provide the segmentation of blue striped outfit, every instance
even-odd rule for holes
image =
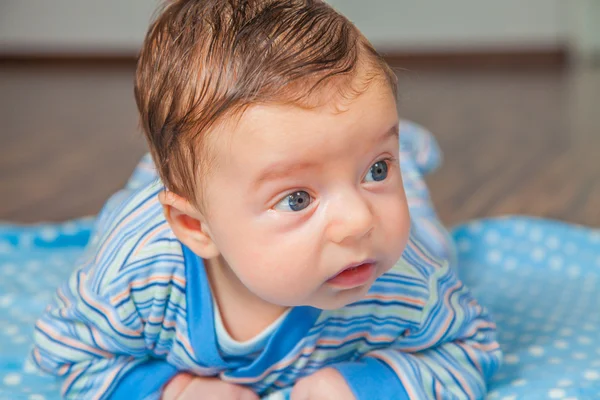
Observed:
[[[400,156],[415,163],[402,165],[410,203],[415,205],[410,241],[401,258],[392,269],[376,281],[364,299],[340,309],[324,311],[305,306],[292,308],[256,357],[226,357],[219,347],[215,335],[213,300],[202,260],[177,240],[165,219],[157,195],[162,187],[146,158],[127,187],[113,196],[99,215],[91,241],[70,279],[58,289],[55,300],[37,322],[30,361],[40,369],[62,377],[64,397],[80,399],[159,399],[162,386],[179,371],[189,371],[202,376],[217,376],[226,381],[247,386],[262,396],[290,387],[300,378],[327,366],[336,368],[344,377],[358,399],[413,399],[484,398],[487,381],[499,366],[501,355],[495,336],[495,324],[456,276],[454,269],[433,254],[451,256],[452,251],[445,230],[439,230],[430,243],[424,242],[414,233],[441,228],[433,212],[422,212],[429,200],[418,170],[418,158],[403,147],[407,154]],[[420,230],[415,227],[428,220],[434,221]]]

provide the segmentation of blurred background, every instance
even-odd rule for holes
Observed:
[[[435,134],[445,155],[445,165],[428,179],[434,201],[444,222],[451,225],[470,219],[507,214],[529,214],[600,228],[600,0],[464,0],[419,2],[404,0],[330,0],[331,4],[354,21],[396,70],[400,81],[399,114],[424,126]],[[158,1],[152,0],[0,0],[0,220],[23,222],[56,221],[97,213],[108,196],[122,186],[146,148],[139,127],[133,95],[133,79],[136,55]]]

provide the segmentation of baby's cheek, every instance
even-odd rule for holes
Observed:
[[[262,257],[261,262],[253,265],[248,265],[243,272],[244,278],[242,279],[248,288],[264,300],[272,303],[284,305],[296,305],[302,302],[312,288],[310,284],[310,274],[307,269],[302,267],[302,260],[299,255],[291,254],[283,260],[276,256],[272,258]]]
[[[398,257],[402,252],[404,247],[408,239],[410,228],[410,218],[406,201],[403,201],[401,197],[400,200],[396,200],[383,209],[388,211],[381,215],[381,219],[388,244],[395,252],[399,252]]]

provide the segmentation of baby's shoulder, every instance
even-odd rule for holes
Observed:
[[[121,288],[140,293],[149,290],[167,292],[178,286],[183,292],[185,285],[185,269],[182,246],[172,231],[164,216],[162,206],[158,200],[158,193],[164,188],[158,183],[152,183],[136,189],[126,189],[116,193],[107,202],[98,217],[96,225],[84,255],[83,268],[89,270],[89,286],[99,294],[104,291]]]
[[[400,258],[394,266],[388,273],[396,275],[409,277],[417,281],[425,283],[429,282],[432,276],[441,269],[446,269],[449,265],[449,260],[438,256],[430,251],[426,243],[423,243],[413,230],[411,232],[407,244]]]
[[[391,314],[398,315],[403,314],[409,321],[416,322],[420,320],[421,314],[429,300],[432,289],[432,276],[441,268],[445,268],[448,263],[432,255],[411,235],[401,258],[396,262],[392,268],[377,279],[363,300],[358,303],[362,306],[368,305],[370,313],[386,315]]]

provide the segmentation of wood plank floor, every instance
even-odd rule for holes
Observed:
[[[429,179],[433,198],[442,219],[450,225],[470,219],[509,214],[525,214],[551,218],[600,228],[600,69],[572,68],[469,69],[453,66],[447,68],[398,70],[400,82],[400,111],[402,116],[423,124],[435,133],[445,154],[445,165]],[[0,65],[0,220],[23,222],[56,221],[96,213],[106,198],[123,184],[141,155],[145,152],[145,144],[139,132],[132,90],[133,64],[120,62],[113,64],[95,65],[16,63]]]

